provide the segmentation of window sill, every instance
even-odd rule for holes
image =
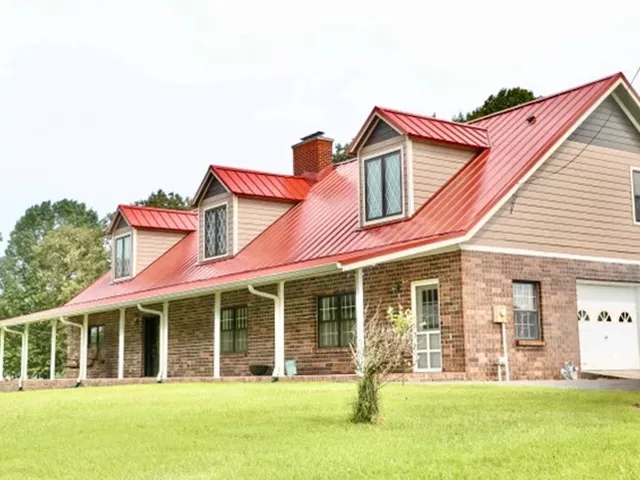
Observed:
[[[544,347],[547,343],[543,340],[516,340],[516,346],[521,347]]]
[[[221,357],[237,357],[248,356],[248,352],[221,352]]]
[[[322,347],[316,346],[315,351],[315,353],[344,353],[345,351],[350,352],[350,348],[349,346],[337,347]]]

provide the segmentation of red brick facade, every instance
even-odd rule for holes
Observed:
[[[318,136],[301,142],[293,146],[293,153],[294,175],[312,174],[316,174],[332,164],[333,152],[333,140],[320,136]]]
[[[507,305],[508,319],[507,332],[512,379],[537,378],[557,378],[564,361],[571,360],[579,364],[578,328],[576,318],[576,281],[582,279],[609,281],[640,282],[640,267],[626,265],[460,251],[386,264],[364,269],[364,296],[368,319],[378,308],[384,314],[388,306],[411,308],[411,283],[436,278],[439,284],[443,374],[426,374],[441,378],[495,379],[497,375],[496,359],[502,354],[500,326],[493,323],[493,306]],[[296,360],[299,375],[353,374],[350,348],[319,348],[317,334],[317,296],[355,292],[355,273],[342,273],[286,282],[285,287],[285,359]],[[169,344],[168,377],[213,377],[213,295],[169,302]],[[248,375],[251,364],[273,365],[274,349],[274,306],[271,300],[253,295],[246,289],[221,293],[221,307],[244,306],[248,308],[248,350],[243,353],[221,353],[221,376],[226,377]],[[515,279],[540,283],[541,317],[543,344],[538,346],[522,346],[515,344],[512,308],[512,283]],[[89,315],[89,325],[105,325],[105,352],[103,362],[90,351],[88,378],[117,378],[118,329],[119,312],[113,311]],[[126,310],[125,345],[125,378],[143,377],[143,314],[133,307]],[[68,378],[77,376],[78,329],[70,330]],[[276,294],[276,285],[259,288]],[[161,305],[152,305],[152,309],[161,310]]]

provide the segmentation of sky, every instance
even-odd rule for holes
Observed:
[[[309,1],[83,0],[0,0],[0,229],[5,241],[26,208],[43,201],[67,198],[82,201],[103,216],[121,204],[144,198],[159,188],[192,197],[210,163],[286,173],[292,172],[291,146],[304,135],[320,130],[338,142],[348,142],[357,132],[375,104],[450,119],[456,112],[473,110],[499,88],[520,86],[545,96],[622,70],[631,79],[640,65],[640,4],[637,0],[581,1],[413,1],[339,0]]]

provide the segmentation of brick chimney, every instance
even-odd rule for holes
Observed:
[[[333,143],[333,139],[324,136],[324,132],[319,131],[303,137],[300,142],[292,146],[293,152],[294,175],[303,175],[313,177],[325,168],[332,165]]]

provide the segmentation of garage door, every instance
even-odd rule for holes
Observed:
[[[640,360],[639,349],[640,339],[637,320],[638,306],[637,287],[587,284],[577,284],[578,318],[582,370],[613,370],[636,369],[640,368]]]

